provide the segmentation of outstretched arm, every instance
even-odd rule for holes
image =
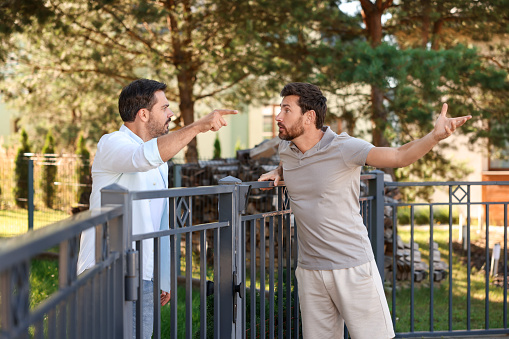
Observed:
[[[157,138],[158,147],[161,158],[164,162],[168,161],[189,143],[197,134],[209,131],[217,131],[222,127],[227,125],[227,124],[223,117],[224,115],[237,114],[237,110],[215,110],[206,116],[178,130]]]
[[[368,154],[366,161],[367,165],[380,168],[388,168],[405,167],[415,162],[427,153],[440,141],[450,136],[456,129],[464,124],[467,120],[471,119],[471,115],[455,118],[447,118],[446,116],[448,105],[444,104],[441,112],[436,122],[433,130],[423,138],[415,140],[397,148],[387,147],[378,147],[372,148]]]

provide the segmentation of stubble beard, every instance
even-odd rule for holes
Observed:
[[[150,134],[152,138],[155,138],[168,134],[169,130],[169,123],[172,119],[168,119],[163,125],[158,125],[156,121],[153,119],[149,118],[148,123],[148,129]]]
[[[289,128],[288,129],[285,125],[284,129],[287,133],[279,132],[279,138],[286,141],[291,141],[296,138],[304,134],[304,128],[302,123],[303,119],[303,117],[301,117],[297,123],[293,126]]]

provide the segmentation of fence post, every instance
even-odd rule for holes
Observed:
[[[132,202],[128,190],[117,184],[104,187],[101,191],[101,205],[104,206],[113,204],[116,205],[120,204],[124,206],[122,219],[110,221],[110,237],[109,239],[111,251],[120,253],[121,259],[120,265],[115,265],[114,274],[114,280],[117,284],[113,290],[115,303],[119,308],[115,307],[115,315],[113,316],[114,322],[115,332],[120,334],[115,337],[124,338],[133,338],[132,332],[133,326],[132,322],[133,316],[133,305],[132,301],[126,301],[126,281],[125,272],[127,272],[127,262],[126,258],[128,250],[132,249]]]
[[[181,175],[182,165],[180,164],[174,164],[173,167],[173,187],[182,187],[182,173]]]
[[[33,159],[29,158],[28,159],[28,230],[33,230],[34,224],[34,188],[33,163]]]
[[[231,227],[222,228],[220,240],[221,248],[220,254],[221,266],[221,305],[220,309],[221,315],[221,324],[220,333],[221,337],[238,338],[244,338],[243,330],[244,328],[243,320],[244,308],[244,303],[239,299],[244,297],[245,283],[241,280],[242,275],[241,272],[244,268],[241,258],[242,245],[244,240],[241,237],[241,214],[245,211],[250,191],[250,185],[242,185],[242,180],[229,176],[218,181],[220,185],[236,185],[235,189],[232,194],[220,194],[219,207],[219,221],[231,220]]]
[[[375,175],[375,180],[369,180],[369,195],[374,197],[372,208],[372,213],[370,214],[371,220],[369,221],[371,238],[371,243],[373,251],[382,281],[384,281],[384,172],[379,170],[375,170],[369,173]]]

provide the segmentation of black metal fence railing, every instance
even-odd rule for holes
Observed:
[[[88,200],[91,189],[91,177],[80,178],[78,174],[80,169],[88,168],[89,164],[84,164],[81,158],[75,155],[35,154],[26,152],[22,166],[26,167],[26,174],[16,183],[14,173],[16,173],[15,159],[13,154],[3,154],[0,158],[0,237],[8,237],[22,234],[33,228],[39,228],[49,224],[66,218],[70,215],[88,209]],[[173,159],[169,164],[169,188],[217,185],[219,180],[228,176],[239,178],[244,181],[255,181],[262,174],[275,167],[273,159],[262,159],[248,163],[235,159],[201,160],[197,163],[184,163],[179,159]],[[195,209],[194,217],[196,222],[202,222],[213,221],[217,216],[217,197],[211,196],[204,197],[193,197]],[[272,193],[257,192],[257,201],[253,200],[252,209],[260,208],[260,204],[266,203],[271,200]],[[45,184],[45,170],[49,167],[55,168],[56,176],[47,187]],[[45,196],[47,189],[52,189],[52,204],[48,206]],[[20,188],[20,193],[14,194],[15,187]]]
[[[508,187],[509,182],[433,182],[421,183],[385,182],[386,188],[413,189],[426,186],[446,189],[446,198],[442,201],[430,203],[414,203],[390,200],[385,204],[391,212],[389,224],[392,226],[386,260],[389,264],[390,272],[386,277],[391,285],[390,304],[392,311],[392,319],[397,332],[397,337],[471,336],[505,334],[509,333],[507,325],[507,261],[508,257],[507,238],[508,215],[507,210],[508,201],[502,202],[485,202],[473,199],[472,188],[493,186]],[[500,217],[495,225],[489,213],[496,209]],[[416,217],[419,212],[422,216],[419,224]],[[422,298],[427,298],[426,303],[422,304]],[[492,272],[501,272],[498,276]],[[405,217],[405,209],[409,215]]]
[[[173,292],[171,305],[161,310],[156,301],[154,337],[202,337],[231,338],[284,337],[300,338],[301,334],[297,284],[294,275],[298,251],[297,226],[292,216],[285,187],[265,191],[260,190],[271,185],[266,182],[244,182],[228,176],[212,186],[141,192],[129,192],[115,187],[103,190],[104,209],[78,214],[72,218],[6,241],[0,248],[0,337],[8,338],[26,334],[45,339],[49,333],[76,333],[77,337],[116,337],[113,333],[131,333],[132,297],[139,300],[137,288],[126,294],[126,276],[127,258],[132,255],[131,242],[137,242],[138,257],[143,252],[142,239],[150,239],[158,249],[161,237],[170,236]],[[385,281],[397,337],[410,337],[509,334],[507,323],[507,202],[473,201],[472,186],[508,186],[509,182],[391,183],[383,183],[383,173],[375,171],[361,176],[363,194],[360,200],[361,213],[367,228],[381,275]],[[131,236],[128,216],[132,200],[167,198],[172,208],[170,230]],[[30,307],[32,261],[44,250],[59,246],[58,289],[41,304]],[[447,187],[448,195],[446,201],[431,203],[415,203],[389,199],[383,192],[389,189],[408,189],[415,185]],[[92,227],[96,229],[96,254],[99,262],[91,272],[79,277],[75,277],[78,238],[81,231]],[[427,218],[423,225],[417,221],[418,209],[427,209]],[[214,206],[215,212],[204,218],[203,201]],[[495,225],[492,218],[498,207],[503,213],[503,221]],[[477,225],[472,211],[479,211],[479,205],[484,217]],[[499,242],[500,255],[495,260],[494,239]],[[463,209],[464,217],[456,219],[454,208]],[[438,212],[442,207],[448,210],[445,221]],[[155,256],[154,266],[158,267],[159,257]]]

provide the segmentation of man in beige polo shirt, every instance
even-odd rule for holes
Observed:
[[[446,138],[472,117],[446,118],[447,104],[444,105],[432,131],[424,137],[399,147],[376,147],[365,141],[351,137],[344,133],[336,134],[328,127],[323,126],[327,107],[325,98],[318,87],[308,83],[289,83],[282,90],[281,112],[275,117],[279,127],[280,146],[279,151],[281,161],[278,168],[261,176],[259,181],[274,180],[275,185],[284,179],[290,198],[292,210],[295,216],[298,229],[299,255],[296,276],[299,286],[299,294],[304,338],[342,338],[345,322],[353,339],[383,339],[395,337],[394,331],[380,276],[374,258],[367,231],[359,212],[360,170],[365,164],[380,168],[403,167],[413,163],[429,151],[441,140]]]

